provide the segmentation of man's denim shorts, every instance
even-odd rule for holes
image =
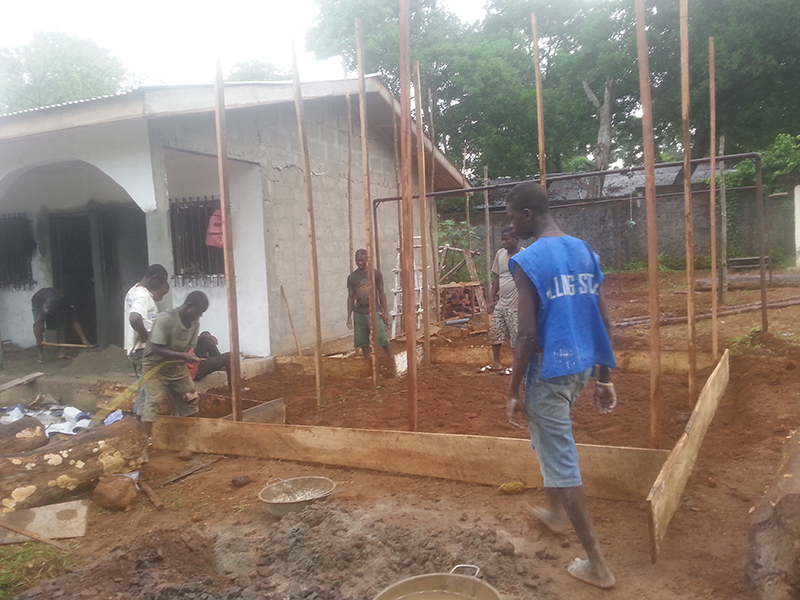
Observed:
[[[532,447],[536,450],[545,487],[550,488],[576,487],[582,485],[577,450],[572,431],[570,412],[573,405],[585,387],[592,372],[592,368],[579,373],[547,379],[540,379],[542,355],[538,354],[533,356],[526,372],[524,386],[525,408],[530,428]]]

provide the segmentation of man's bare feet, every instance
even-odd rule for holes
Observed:
[[[568,573],[579,580],[603,589],[611,589],[615,584],[615,578],[611,572],[605,564],[600,566],[594,565],[585,559],[575,558],[567,567]]]
[[[530,513],[556,534],[567,534],[567,524],[563,514],[559,512],[555,512],[545,508],[536,506],[526,505]]]

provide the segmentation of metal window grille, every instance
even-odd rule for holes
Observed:
[[[7,289],[31,289],[35,284],[32,277],[32,257],[36,244],[31,222],[26,214],[10,214],[8,215],[0,215],[0,287]]]
[[[223,249],[207,246],[205,242],[210,217],[220,206],[219,198],[214,196],[169,199],[175,279],[176,284],[196,284],[223,283],[224,271]]]

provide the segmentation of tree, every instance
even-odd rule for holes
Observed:
[[[0,112],[11,112],[116,93],[132,87],[133,77],[114,56],[91,40],[56,32],[37,32],[29,45],[0,49]]]
[[[257,59],[251,59],[237,63],[232,67],[231,71],[226,80],[243,82],[246,81],[284,81],[291,80],[291,74],[286,71],[279,69],[270,63],[266,63]]]

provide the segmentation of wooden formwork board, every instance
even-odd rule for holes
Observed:
[[[681,437],[675,445],[657,477],[647,498],[649,517],[652,562],[656,561],[660,545],[666,533],[667,528],[679,505],[689,477],[696,461],[702,442],[726,389],[729,379],[729,350],[726,350],[704,387],[692,414]]]
[[[472,347],[452,346],[431,346],[431,363],[436,364],[460,364],[482,366],[492,361],[491,346],[477,345]],[[323,359],[323,370],[326,375],[346,377],[369,377],[371,373],[371,362],[360,358],[347,359],[335,358]],[[629,350],[615,351],[618,369],[625,372],[650,373],[650,351]],[[666,374],[684,374],[688,372],[688,361],[686,353],[681,351],[661,351],[661,371]],[[291,365],[297,365],[306,374],[314,374],[314,357],[278,356],[275,360],[276,369],[281,369]],[[714,365],[712,354],[698,353],[697,357],[698,369],[704,369]],[[511,357],[510,352],[506,357]]]
[[[512,481],[521,481],[532,487],[541,487],[542,481],[535,453],[527,440],[481,436],[267,424],[223,421],[211,419],[168,417],[157,418],[152,437],[156,448],[287,460],[357,468],[491,485]],[[661,450],[579,444],[578,449],[586,494],[595,497],[616,500],[643,501],[669,453]]]

